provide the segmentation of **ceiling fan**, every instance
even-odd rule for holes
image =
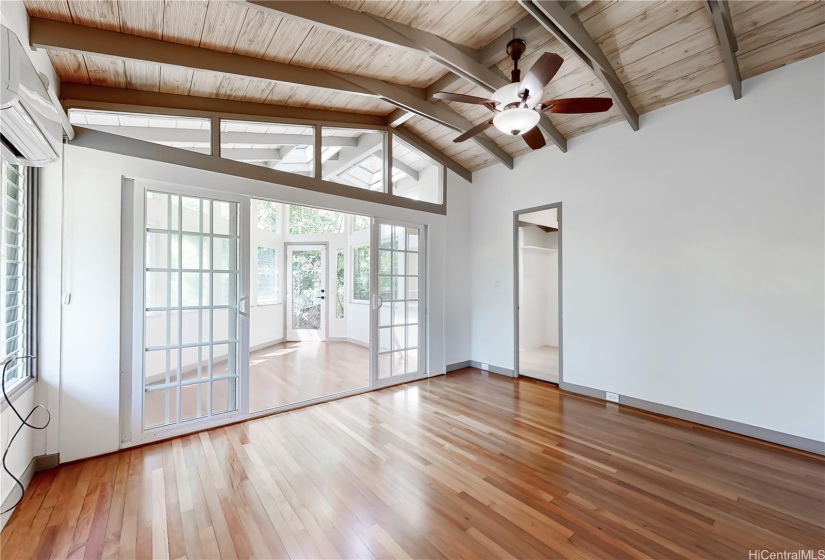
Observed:
[[[543,135],[537,127],[542,112],[571,114],[594,113],[608,111],[613,103],[611,98],[564,98],[540,102],[544,87],[549,83],[559,70],[564,59],[556,53],[543,53],[527,73],[523,81],[519,78],[521,74],[517,63],[526,50],[526,42],[521,39],[513,39],[507,45],[507,53],[513,61],[513,69],[511,73],[511,83],[496,90],[489,98],[446,92],[436,92],[433,97],[437,99],[483,105],[496,114],[492,118],[472,128],[454,139],[456,143],[462,142],[493,126],[506,134],[522,136],[529,147],[535,150],[544,147],[546,143]]]

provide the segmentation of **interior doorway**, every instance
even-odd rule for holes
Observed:
[[[561,203],[542,207],[517,211],[514,216],[515,296],[516,300],[515,333],[516,374],[558,384],[561,377]]]
[[[250,229],[251,253],[259,255],[252,262],[250,333],[251,345],[249,382],[250,386],[249,405],[251,413],[307,402],[370,387],[370,276],[371,218],[325,209],[252,199]]]

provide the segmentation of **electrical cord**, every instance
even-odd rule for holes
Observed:
[[[2,468],[15,482],[21,491],[20,497],[13,505],[0,513],[2,515],[12,511],[22,500],[25,492],[25,488],[22,483],[9,469],[6,464],[7,456],[16,437],[24,427],[29,427],[35,430],[43,430],[49,425],[51,418],[50,411],[42,404],[35,405],[29,413],[24,418],[14,406],[6,392],[6,372],[10,364],[19,359],[33,359],[33,356],[16,356],[7,361],[3,367],[1,384],[3,396],[10,408],[18,418],[21,423],[10,439],[4,452],[2,458]],[[28,422],[29,419],[40,407],[46,412],[47,416],[46,422],[41,426],[37,426]]]

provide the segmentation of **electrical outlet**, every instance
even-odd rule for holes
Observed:
[[[606,392],[606,400],[611,402],[618,403],[619,401],[619,394],[610,392]]]
[[[485,363],[481,363],[480,365],[481,369],[485,371],[489,371],[489,365]]]

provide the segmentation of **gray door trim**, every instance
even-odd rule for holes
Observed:
[[[558,231],[558,249],[557,253],[558,265],[558,321],[559,343],[559,386],[563,381],[563,300],[562,296],[563,290],[562,248],[563,244],[562,202],[555,203],[513,211],[513,262],[514,284],[514,358],[513,377],[519,377],[519,266],[519,249],[518,244],[519,234],[519,219],[521,215],[543,210],[552,209],[557,209]]]

